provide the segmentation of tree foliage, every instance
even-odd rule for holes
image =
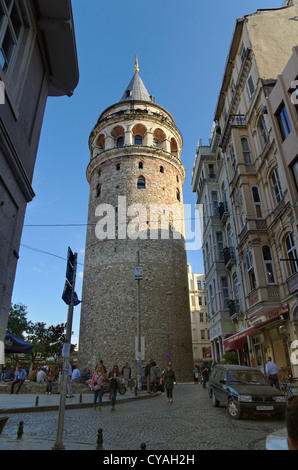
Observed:
[[[33,323],[27,319],[27,307],[21,303],[17,304],[11,305],[8,321],[7,332],[17,337],[25,340],[33,344],[34,346],[31,353],[31,359],[33,363],[37,356],[43,357],[44,359],[53,358],[56,362],[61,355],[66,336],[66,324],[51,325],[47,328],[44,322]],[[71,345],[71,351],[73,351],[76,345]]]
[[[24,339],[24,335],[23,333],[27,331],[29,323],[27,319],[27,307],[21,303],[16,304],[11,304],[7,327],[7,332],[19,338]]]

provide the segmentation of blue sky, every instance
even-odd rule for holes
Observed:
[[[236,19],[260,9],[280,8],[283,0],[214,0],[210,2],[199,0],[115,0],[111,3],[97,0],[72,0],[80,75],[79,84],[72,97],[48,98],[34,174],[33,186],[36,196],[27,208],[12,302],[21,302],[28,307],[28,319],[34,322],[43,321],[49,326],[67,321],[67,307],[61,298],[65,277],[67,247],[78,253],[78,266],[76,288],[79,298],[81,294],[89,189],[86,177],[86,170],[89,160],[88,138],[99,116],[106,108],[120,100],[134,73],[134,62],[136,52],[139,59],[140,75],[149,93],[155,96],[156,102],[171,113],[183,137],[182,160],[186,169],[186,180],[183,187],[184,203],[195,205],[196,197],[191,188],[191,176],[198,139],[202,139],[203,144],[208,144],[217,99],[223,76],[224,68],[235,25]],[[200,250],[187,253],[194,272],[203,272],[202,254]],[[80,307],[74,309],[72,342],[78,342]],[[38,228],[29,225],[44,225]]]

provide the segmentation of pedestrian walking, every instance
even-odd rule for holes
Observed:
[[[91,382],[91,386],[93,390],[94,394],[93,409],[96,410],[97,402],[98,399],[98,411],[102,411],[102,398],[104,390],[105,374],[105,373],[101,364],[97,366],[97,368],[93,375]]]
[[[147,388],[147,392],[150,393],[150,370],[153,362],[152,358],[150,362],[147,362],[147,364],[145,368],[145,373]]]
[[[109,388],[111,395],[111,404],[112,406],[111,411],[115,411],[115,406],[118,388],[119,386],[120,377],[120,373],[119,369],[117,365],[114,365],[113,369],[110,371],[109,376]]]
[[[150,373],[150,393],[152,394],[157,392],[158,376],[159,369],[157,366],[155,361],[154,360],[151,364]]]
[[[168,403],[173,403],[173,394],[174,382],[176,382],[175,374],[172,368],[171,364],[168,364],[167,369],[164,374],[163,378],[164,384],[164,386],[166,390]]]
[[[201,368],[202,384],[203,388],[206,388],[206,385],[209,379],[209,371],[207,365],[204,364],[204,362],[201,363]]]
[[[280,389],[279,380],[278,376],[279,370],[277,366],[273,361],[272,363],[272,358],[269,356],[267,360],[267,363],[265,369],[266,375],[269,381],[270,385],[275,387],[278,389]]]
[[[55,371],[52,365],[49,365],[48,369],[45,376],[47,384],[46,390],[46,394],[51,394],[52,392],[52,384],[55,379]]]
[[[125,382],[130,388],[131,384],[131,368],[128,363],[127,361],[124,366],[122,368],[121,372],[121,376],[125,381]]]
[[[198,384],[199,374],[199,369],[197,365],[195,365],[194,368],[193,372],[194,376],[194,383],[197,384]]]

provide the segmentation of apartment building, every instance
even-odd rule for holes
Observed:
[[[227,181],[226,163],[219,145],[221,137],[218,126],[213,126],[209,145],[205,146],[198,144],[192,177],[192,188],[197,196],[197,204],[203,204],[203,227],[202,244],[204,263],[208,324],[210,335],[212,357],[219,361],[225,355],[224,342],[225,338],[232,336],[237,332],[239,327],[245,329],[246,325],[242,277],[237,257],[236,244],[236,236],[234,219]],[[248,351],[242,352],[238,360],[247,360]]]
[[[191,266],[188,262],[187,268],[188,274],[190,305],[190,314],[191,322],[192,342],[193,356],[194,364],[200,365],[201,361],[211,360],[211,348],[207,316],[207,305],[205,285],[205,274],[193,273]]]
[[[78,65],[71,0],[8,0],[0,0],[0,137],[0,312],[0,352],[4,351],[3,341],[5,336],[13,287],[26,208],[35,195],[32,186],[32,181],[38,145],[46,103],[48,96],[71,96],[78,83],[79,78]]]
[[[298,285],[297,242],[297,85],[297,26],[294,20],[298,14],[297,1],[289,0],[278,9],[260,10],[237,20],[226,63],[214,118],[215,126],[212,133],[210,147],[198,148],[194,168],[192,185],[197,194],[197,201],[204,206],[203,252],[205,267],[209,327],[212,346],[212,357],[217,359],[229,351],[236,351],[240,364],[249,364],[263,370],[268,356],[272,356],[283,374],[291,373],[297,375],[297,366],[293,360],[293,350],[297,339]],[[228,299],[234,301],[238,310],[236,315],[226,308]],[[209,166],[214,164],[215,171],[210,179]],[[228,285],[226,291],[222,281],[227,277]],[[219,246],[224,246],[221,259]],[[219,234],[222,229],[223,241]]]
[[[293,207],[294,181],[292,177],[292,192],[289,188],[283,161],[292,149],[291,160],[287,171],[295,172],[291,167],[295,162],[293,143],[294,132],[286,143],[290,130],[286,129],[287,134],[278,136],[281,124],[286,123],[287,109],[283,101],[276,107],[283,79],[294,66],[289,64],[286,74],[282,75],[297,41],[297,28],[292,19],[298,15],[297,2],[290,1],[281,8],[272,10],[262,10],[237,20],[227,60],[222,84],[215,113],[215,120],[221,133],[220,145],[227,167],[227,179],[235,223],[237,255],[243,278],[245,306],[246,329],[237,327],[237,333],[223,340],[224,350],[242,351],[247,348],[251,364],[263,369],[268,356],[272,356],[277,365],[286,373],[291,371],[291,345],[297,337],[290,311],[296,300],[294,292],[298,289],[296,274],[296,215]],[[279,91],[270,97],[277,83],[278,74],[282,76],[279,80]],[[295,63],[295,50],[291,64]],[[292,116],[297,110],[291,109]],[[281,146],[284,153],[280,156]],[[268,111],[272,109],[273,117]]]

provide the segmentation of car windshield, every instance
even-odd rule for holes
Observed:
[[[236,370],[234,371],[228,371],[227,374],[227,381],[228,383],[249,384],[253,384],[266,385],[267,383],[266,379],[265,378],[260,371],[256,370],[257,371],[244,371]]]

